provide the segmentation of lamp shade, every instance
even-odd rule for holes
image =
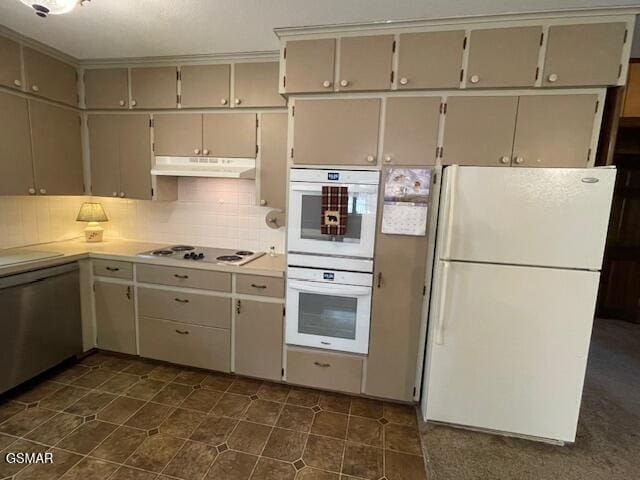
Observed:
[[[101,204],[100,203],[86,202],[82,204],[82,205],[77,217],[76,221],[89,222],[107,222],[108,218]]]

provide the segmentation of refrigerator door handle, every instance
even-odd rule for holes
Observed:
[[[450,171],[448,180],[447,197],[446,222],[446,226],[444,246],[444,258],[449,259],[450,257],[451,243],[453,223],[454,216],[455,202],[456,189],[458,170],[458,165],[453,165],[449,167]]]
[[[438,299],[436,315],[435,336],[435,343],[438,345],[444,345],[444,317],[447,295],[447,282],[448,278],[449,262],[443,262],[439,273],[438,292]]]

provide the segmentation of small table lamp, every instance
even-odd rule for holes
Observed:
[[[108,218],[101,204],[100,203],[85,202],[82,205],[77,217],[76,221],[89,222],[84,231],[86,242],[101,242],[103,238],[103,229],[98,222],[107,222]]]

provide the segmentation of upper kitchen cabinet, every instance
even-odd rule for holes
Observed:
[[[181,104],[182,108],[200,108],[229,107],[230,83],[230,64],[216,64],[214,65],[191,65],[181,67]]]
[[[142,68],[131,68],[131,107],[152,109],[173,108],[177,108],[177,71],[176,67],[142,67]]]
[[[243,113],[221,113],[217,114],[203,114],[202,119],[202,138],[203,154],[215,157],[226,157],[255,158],[257,153],[256,140],[257,123],[255,114]]]
[[[550,26],[549,30],[543,77],[543,86],[584,86],[615,85],[618,81],[621,68],[621,54],[626,35],[626,23],[594,23],[591,24]]]
[[[23,47],[23,55],[26,85],[26,90],[34,94],[56,101],[70,105],[78,106],[77,73],[75,67],[37,51],[27,47]]]
[[[32,159],[30,145],[29,118],[26,99],[16,95],[0,92],[0,136],[0,180],[0,195],[26,195],[35,193],[33,177]]]
[[[443,165],[457,164],[462,165],[497,166],[510,166],[518,102],[518,97],[512,96],[485,96],[481,97],[448,97],[442,156]]]
[[[399,35],[397,84],[399,89],[424,89],[447,88],[458,88],[460,84],[460,76],[465,36],[465,30],[409,33]]]
[[[125,68],[107,68],[103,69],[88,69],[84,71],[85,101],[86,108],[91,109],[119,109],[128,107],[128,70]]]
[[[291,153],[295,164],[329,165],[375,165],[377,161],[377,153],[380,99],[332,99],[330,100],[299,100],[295,102],[293,115],[294,129],[293,149]]]
[[[394,39],[393,35],[380,35],[379,36],[345,37],[340,40],[339,81],[335,88],[340,91],[352,91],[385,90],[389,89],[391,85],[392,59]]]
[[[640,62],[636,60],[629,64],[628,78],[624,96],[624,105],[622,115],[624,117],[640,117]]]
[[[555,95],[522,96],[519,100],[514,143],[512,165],[526,167],[571,167],[582,168],[587,167],[594,124],[597,96],[589,94]]]
[[[160,156],[187,156],[200,155],[202,152],[202,114],[197,114],[167,113],[165,114],[155,114],[153,119],[154,129],[154,154]]]
[[[21,63],[20,52],[20,45],[17,43],[5,37],[0,37],[0,85],[21,89],[22,85]]]
[[[234,104],[237,107],[284,107],[287,101],[278,93],[279,66],[278,62],[260,62],[258,63],[236,63],[234,67],[234,89],[235,93]]]
[[[286,112],[280,113],[264,113],[261,117],[261,146],[259,172],[259,205],[282,210],[286,208],[287,150],[287,134],[288,116]]]
[[[97,196],[110,196],[117,197],[120,191],[119,141],[119,132],[120,128],[119,121],[120,115],[106,115],[89,115],[87,120],[89,135],[91,182],[91,194]]]
[[[440,118],[441,97],[392,97],[387,99],[383,149],[383,160],[384,164],[403,165],[434,165],[436,158],[436,151]]]
[[[510,87],[533,87],[536,80],[536,74],[542,34],[542,26],[473,30],[470,36],[468,65],[466,74],[467,88]]]
[[[283,81],[284,93],[322,92],[332,92],[334,75],[335,39],[320,39],[318,40],[303,40],[287,41],[284,52],[286,69]]]
[[[82,153],[80,127],[80,117],[77,112],[66,108],[62,108],[38,101],[29,100],[29,105],[31,124],[33,163],[35,182],[38,193],[50,195],[80,195],[84,194]]]

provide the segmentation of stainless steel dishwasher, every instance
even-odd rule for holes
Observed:
[[[0,278],[0,394],[17,385],[39,374],[82,351],[82,335],[79,272],[78,263],[72,263],[8,276]]]

